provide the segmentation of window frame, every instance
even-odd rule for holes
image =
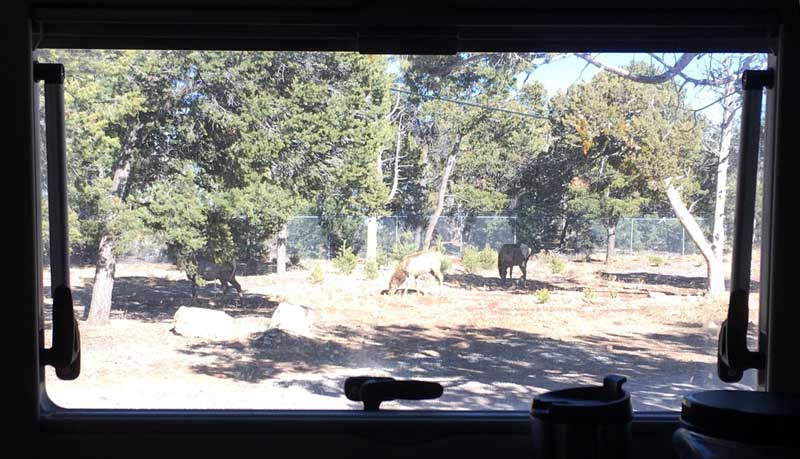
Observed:
[[[525,49],[573,51],[580,41],[592,40],[597,51],[632,51],[631,40],[646,40],[647,46],[636,46],[636,50],[685,51],[773,51],[778,78],[770,109],[773,122],[766,137],[776,150],[764,188],[773,199],[765,209],[772,225],[764,227],[769,269],[761,271],[767,295],[762,295],[762,328],[768,328],[768,367],[761,378],[766,390],[800,392],[800,381],[785,348],[797,327],[784,321],[798,318],[798,312],[789,311],[789,282],[785,273],[776,266],[790,256],[781,252],[787,241],[788,212],[787,191],[791,192],[788,161],[792,121],[797,121],[797,107],[790,107],[792,94],[786,81],[799,81],[796,60],[787,58],[798,35],[797,17],[777,1],[760,11],[732,10],[723,13],[698,8],[714,2],[698,0],[699,7],[682,10],[639,10],[564,12],[508,11],[488,13],[484,10],[462,11],[452,16],[443,11],[418,17],[399,15],[381,20],[382,10],[362,12],[294,11],[230,12],[223,19],[235,25],[243,17],[258,24],[260,17],[269,17],[274,26],[290,24],[280,37],[260,37],[253,31],[251,46],[260,49],[323,49],[330,44],[324,33],[346,31],[346,49],[373,52],[397,52],[405,48],[419,52],[451,49],[453,34],[473,34],[473,39],[456,43],[458,51],[511,51]],[[80,410],[58,408],[47,396],[38,356],[38,311],[42,311],[41,280],[30,274],[41,273],[39,240],[22,231],[31,246],[23,249],[22,284],[25,288],[15,307],[23,309],[15,317],[17,352],[27,349],[16,366],[21,398],[13,404],[37,437],[45,439],[72,438],[75,444],[85,445],[80,438],[97,441],[90,451],[124,434],[156,445],[165,441],[159,437],[167,433],[198,441],[189,448],[193,450],[219,444],[222,438],[252,434],[259,436],[304,435],[313,437],[365,435],[383,445],[392,444],[400,432],[412,444],[422,429],[433,436],[419,441],[480,436],[509,439],[518,449],[527,439],[527,413],[519,411],[499,412],[410,411],[369,414],[357,411],[330,411]],[[37,8],[22,8],[12,17],[30,19],[23,27],[28,50],[15,56],[24,71],[22,53],[30,59],[32,47],[117,47],[168,48],[243,49],[241,38],[232,43],[216,41],[213,35],[186,40],[192,34],[209,32],[201,26],[220,11],[123,9]],[[634,434],[664,445],[677,423],[677,412],[636,412]],[[169,36],[157,35],[165,27],[148,24],[163,16],[197,18],[194,30],[190,24]],[[156,38],[124,36],[125,30],[113,27],[117,19],[139,17],[139,27]],[[39,215],[31,210],[34,195],[27,195],[27,208],[22,204],[24,228],[39,225]],[[32,117],[21,117],[29,135],[20,136],[19,147],[32,152]],[[30,113],[32,79],[28,69],[28,89],[16,103]],[[22,158],[28,184],[35,182],[31,158]],[[470,447],[468,456],[487,451],[496,455],[495,448]],[[709,27],[721,39],[707,37]],[[531,34],[532,40],[519,39],[518,34]],[[648,27],[657,27],[657,34],[647,34]],[[44,28],[38,27],[46,19],[52,21]],[[74,34],[75,30],[87,30],[87,35]],[[58,30],[65,35],[55,40]],[[771,36],[757,36],[766,30]]]

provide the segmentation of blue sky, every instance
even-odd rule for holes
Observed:
[[[587,66],[587,62],[572,55],[540,67],[531,74],[530,78],[540,82],[545,86],[549,95],[565,90],[572,84],[588,81],[601,70],[593,65]],[[604,53],[595,55],[597,59],[605,63],[617,66],[625,66],[634,61],[650,63],[651,59],[649,55],[642,53]],[[688,101],[693,108],[700,108],[714,101],[715,97],[710,90],[687,85]],[[700,62],[695,60],[686,69],[687,75],[700,76]],[[712,120],[719,117],[719,110],[714,107],[710,107],[703,112]]]
[[[539,67],[530,75],[529,79],[541,82],[545,87],[549,96],[565,90],[572,84],[588,81],[601,70],[581,59],[570,54],[560,59]],[[617,66],[625,66],[635,61],[650,63],[652,59],[647,53],[601,53],[594,55],[597,59],[605,63]],[[687,100],[693,108],[704,107],[715,101],[717,96],[710,90],[689,84],[685,87],[688,94]],[[698,77],[702,76],[702,67],[705,61],[696,59],[687,67],[686,74]],[[712,122],[719,120],[720,112],[718,105],[713,105],[702,111]],[[678,54],[665,56],[668,62],[674,62]],[[390,71],[397,73],[398,69],[395,63],[391,63]]]

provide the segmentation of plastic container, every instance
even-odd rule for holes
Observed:
[[[800,458],[800,397],[762,392],[722,390],[693,393],[683,399],[681,415],[681,427],[672,435],[676,452],[681,459],[734,458],[748,459],[753,458]]]
[[[590,386],[573,388],[545,393],[535,398],[532,405],[530,418],[535,459],[563,458],[602,459],[608,458],[623,459],[630,457],[630,446],[632,411],[629,393],[621,389],[626,377],[610,375],[603,379],[603,386]]]

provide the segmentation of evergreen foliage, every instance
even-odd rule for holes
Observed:
[[[611,236],[621,218],[641,213],[660,214],[669,210],[663,187],[667,178],[688,198],[709,208],[709,174],[701,166],[705,121],[685,108],[685,91],[673,82],[643,85],[602,71],[591,80],[549,97],[540,83],[524,78],[538,63],[533,57],[514,53],[460,53],[455,55],[386,57],[353,53],[72,50],[39,50],[39,60],[63,62],[65,67],[70,235],[72,255],[113,273],[115,257],[146,235],[165,241],[168,255],[187,273],[194,274],[199,257],[223,263],[248,263],[266,258],[280,228],[299,211],[318,215],[337,269],[352,273],[367,235],[364,218],[393,213],[405,215],[415,233],[404,232],[389,254],[381,253],[364,269],[370,277],[389,257],[396,260],[419,250],[424,229],[436,237],[433,214],[464,216],[467,227],[475,215],[517,215],[517,239],[536,249],[561,247],[585,252],[598,243],[591,223],[601,221]],[[498,255],[489,247],[480,250],[465,246],[462,261],[467,272],[495,268]],[[635,63],[626,68],[637,75],[655,74],[655,68]],[[323,273],[317,264],[311,281],[322,282]],[[555,273],[559,259],[550,256],[548,262]],[[397,192],[387,199],[397,172]],[[441,233],[435,247],[445,253]],[[443,255],[443,268],[451,260]]]
[[[337,255],[333,260],[333,264],[340,273],[345,274],[351,274],[355,269],[357,265],[358,259],[357,255],[353,252],[352,248],[348,247],[346,241],[343,241],[339,248]]]

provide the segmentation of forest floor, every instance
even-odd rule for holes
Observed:
[[[337,274],[329,261],[320,262],[325,274],[322,284],[310,283],[311,261],[282,275],[237,276],[245,291],[241,302],[230,292],[224,296],[214,282],[207,283],[194,301],[185,275],[170,264],[119,263],[114,291],[110,326],[90,327],[81,320],[82,374],[77,381],[59,381],[48,367],[46,378],[47,393],[60,406],[78,408],[297,409],[359,409],[341,393],[347,376],[378,375],[439,381],[445,388],[443,397],[434,401],[384,403],[381,407],[474,410],[527,410],[537,393],[574,385],[599,384],[606,373],[626,375],[635,410],[679,409],[681,396],[695,390],[725,387],[716,376],[716,341],[727,308],[725,300],[704,297],[705,267],[701,256],[662,256],[661,265],[648,255],[621,255],[612,263],[566,259],[564,269],[556,274],[536,256],[528,264],[528,280],[501,283],[495,269],[467,275],[456,258],[441,287],[432,279],[420,279],[420,294],[384,295],[392,271],[385,266],[376,280],[367,280],[361,265],[350,275]],[[236,339],[217,341],[183,337],[172,332],[173,316],[181,305],[221,310],[235,318]],[[283,333],[266,333],[273,310],[283,301],[310,306],[314,312],[314,332],[310,338]],[[74,268],[71,274],[79,319],[90,300],[94,268]],[[749,372],[738,388],[753,387],[755,378]],[[751,308],[751,329],[758,320],[757,308]],[[753,286],[752,306],[758,304],[758,285]],[[49,295],[49,273],[44,272],[45,295]]]

